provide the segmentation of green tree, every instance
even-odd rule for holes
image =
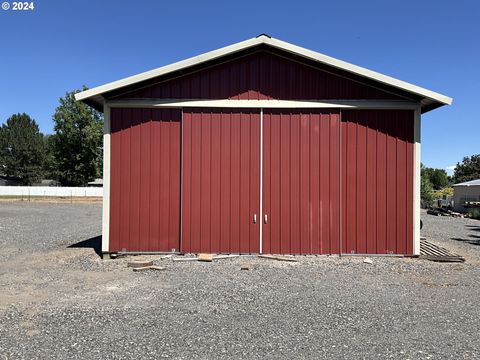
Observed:
[[[57,108],[53,117],[54,123],[55,134],[52,140],[53,156],[55,160],[58,179],[63,185],[72,186],[83,186],[97,177],[101,176],[102,166],[102,151],[103,115],[97,111],[80,102],[75,101],[74,94],[80,91],[78,90],[66,94],[64,98],[60,98],[60,104]],[[87,89],[85,86],[83,90]]]
[[[480,154],[476,154],[469,157],[468,156],[463,158],[462,162],[457,163],[454,173],[453,179],[455,183],[459,183],[477,179],[480,179]]]
[[[45,135],[43,140],[44,140],[45,155],[44,168],[43,173],[44,171],[44,176],[48,179],[58,179],[59,175],[57,163],[55,157],[54,140],[55,142],[55,133],[50,135]]]
[[[0,172],[9,177],[16,178],[24,185],[31,185],[42,177],[42,168],[45,154],[44,149],[43,135],[39,130],[37,123],[28,115],[24,113],[12,115],[0,129]]]
[[[422,207],[426,207],[431,206],[434,198],[433,187],[430,180],[428,168],[426,168],[422,163],[421,166],[421,203]]]
[[[424,167],[423,170],[426,175],[429,179],[431,184],[435,190],[439,190],[445,187],[450,184],[449,176],[448,176],[447,172],[443,169],[438,169],[434,168]]]

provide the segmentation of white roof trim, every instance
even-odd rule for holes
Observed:
[[[472,186],[480,186],[480,179],[476,179],[474,180],[473,180],[465,182],[452,185],[453,187],[457,187],[463,186],[467,187]]]
[[[345,62],[314,51],[310,50],[276,39],[264,35],[244,41],[193,57],[168,65],[96,87],[76,94],[76,100],[83,100],[107,92],[140,82],[199,64],[261,44],[267,44],[273,47],[299,55],[312,60],[374,80],[436,101],[442,104],[449,105],[452,103],[453,99],[449,97],[429,90],[382,74],[368,69]]]
[[[419,103],[404,101],[376,101],[334,100],[312,101],[276,100],[238,100],[234,99],[216,100],[180,99],[128,99],[126,100],[111,100],[107,101],[107,105],[111,107],[142,108],[154,108],[158,107],[177,108],[193,107],[212,108],[268,108],[272,109],[285,108],[302,108],[357,109],[419,109]]]

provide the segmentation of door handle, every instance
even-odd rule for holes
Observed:
[[[257,214],[254,214],[253,217],[253,223],[256,224],[257,220]]]
[[[268,216],[266,213],[264,216],[264,223],[267,224],[268,222]]]

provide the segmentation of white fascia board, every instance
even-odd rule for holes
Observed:
[[[366,77],[385,84],[432,99],[447,105],[451,105],[453,100],[452,98],[429,90],[400,80],[344,61],[336,59],[332,57],[304,48],[276,39],[271,38],[266,38],[264,42],[274,47],[294,53],[331,66],[343,70]]]
[[[196,56],[168,65],[132,76],[87,90],[76,94],[75,97],[77,101],[81,100],[103,93],[156,77],[196,65],[208,61],[230,54],[252,47],[259,44],[263,43],[262,38],[254,38],[215,50]]]
[[[186,68],[230,54],[261,44],[266,44],[273,47],[302,56],[309,59],[374,80],[394,87],[426,97],[446,105],[451,105],[453,100],[449,97],[409,83],[393,78],[371,70],[310,50],[276,39],[264,36],[247,40],[215,50],[184,60],[165,66],[103,85],[75,94],[76,100],[82,100],[107,92],[140,82]]]

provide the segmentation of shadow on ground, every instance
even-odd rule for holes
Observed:
[[[463,238],[453,237],[451,238],[452,240],[459,241],[467,243],[474,245],[479,245],[480,247],[480,235],[474,234],[468,234],[468,238]],[[469,232],[470,231],[480,231],[480,226],[474,225],[465,225]]]
[[[474,225],[466,225],[467,228],[469,228],[469,230],[475,231],[479,231],[480,233],[480,226]]]
[[[474,245],[479,245],[480,247],[480,239],[477,240],[473,239],[457,238],[451,238],[451,240],[459,241],[467,243]]]
[[[102,237],[100,234],[99,236],[93,237],[79,242],[68,246],[68,248],[92,248],[99,257],[103,256],[102,255],[101,249]]]

